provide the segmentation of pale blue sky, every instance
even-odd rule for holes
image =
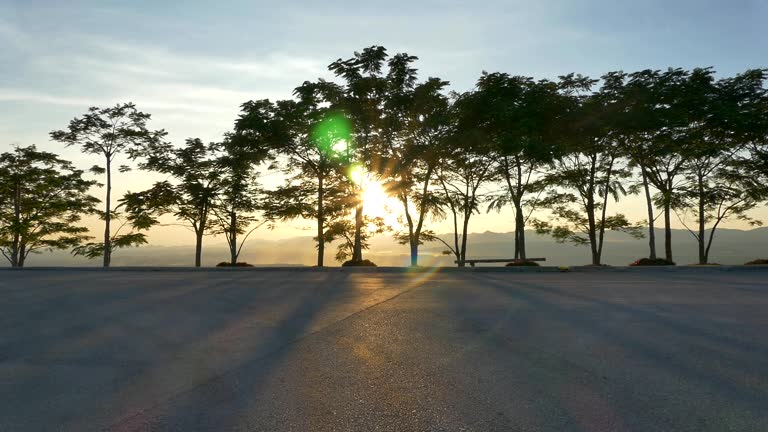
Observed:
[[[451,80],[453,90],[468,90],[483,70],[552,78],[564,73],[577,72],[593,76],[619,69],[630,71],[647,68],[712,66],[726,76],[753,67],[768,67],[768,34],[765,30],[768,1],[656,0],[645,1],[597,0],[578,1],[552,0],[524,1],[396,1],[361,4],[355,1],[215,1],[82,1],[0,0],[0,150],[33,143],[87,165],[97,161],[48,141],[48,131],[65,127],[68,121],[91,105],[103,106],[129,100],[153,115],[152,127],[167,129],[176,143],[191,135],[214,141],[231,127],[240,103],[255,98],[288,98],[292,89],[305,80],[327,75],[326,64],[371,44],[385,45],[391,53],[404,51],[421,57],[418,65],[424,74]],[[120,183],[140,187],[143,180],[131,174]]]
[[[194,1],[76,1],[0,0],[0,47],[3,53],[0,69],[0,132],[6,142],[42,141],[49,129],[55,128],[91,104],[102,105],[129,99],[155,115],[157,125],[168,129],[176,140],[192,135],[214,139],[229,127],[239,104],[250,98],[289,97],[291,89],[304,80],[326,75],[325,64],[370,44],[384,44],[391,52],[405,51],[419,56],[422,72],[450,80],[457,91],[469,88],[483,69],[548,78],[573,71],[595,76],[617,69],[712,66],[725,75],[751,67],[766,66],[768,34],[764,29],[768,1],[655,0],[649,1],[487,1],[478,6],[465,1],[396,1],[367,4],[351,1],[324,2]]]

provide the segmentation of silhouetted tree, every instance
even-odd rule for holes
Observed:
[[[549,222],[536,221],[537,231],[549,233],[559,242],[572,242],[578,245],[590,245],[592,265],[601,265],[605,230],[620,230],[636,237],[642,237],[638,227],[634,226],[621,213],[608,217],[607,210],[610,197],[615,201],[626,192],[622,183],[631,173],[619,163],[619,147],[612,123],[616,109],[614,95],[611,89],[614,80],[621,79],[620,74],[610,73],[603,77],[604,87],[597,93],[581,96],[577,91],[588,91],[595,81],[579,76],[566,76],[562,78],[561,85],[564,92],[570,95],[572,103],[567,122],[563,127],[567,141],[555,159],[547,180],[552,187],[544,202],[561,224],[553,227]]]
[[[111,202],[112,179],[112,164],[117,156],[127,151],[130,157],[134,157],[134,148],[153,144],[161,140],[166,134],[163,130],[153,131],[148,130],[146,125],[151,115],[137,110],[133,103],[125,103],[109,108],[91,107],[82,117],[73,119],[66,130],[53,131],[50,135],[53,140],[64,143],[68,146],[79,145],[84,153],[103,155],[105,159],[104,167],[94,166],[91,171],[98,174],[106,174],[106,188],[105,209],[103,213],[105,223],[104,240],[103,267],[109,267],[111,260],[111,244],[112,238],[110,231],[112,212]],[[122,173],[130,169],[124,165],[119,168]]]
[[[88,238],[88,229],[78,225],[82,215],[94,213],[99,200],[86,193],[96,182],[82,179],[83,171],[74,168],[70,162],[61,159],[53,153],[38,151],[35,146],[17,147],[13,151],[0,154],[0,252],[9,262],[12,267],[24,267],[28,254],[42,251],[75,247]]]
[[[450,101],[443,91],[449,83],[438,78],[431,78],[421,83],[417,83],[417,71],[410,65],[418,58],[405,54],[398,54],[389,59],[386,79],[387,93],[384,99],[384,125],[381,138],[375,150],[377,158],[381,161],[378,171],[383,171],[386,179],[384,188],[402,203],[407,232],[397,238],[403,239],[407,238],[410,251],[411,266],[418,266],[418,248],[423,241],[432,239],[423,236],[425,222],[429,216],[443,216],[439,192],[431,187],[436,178],[444,150],[443,145],[448,137],[451,125]]]
[[[474,106],[462,103],[465,93],[454,105],[453,113],[454,119],[449,137],[445,141],[444,157],[438,166],[436,176],[438,188],[443,192],[442,204],[452,221],[453,229],[453,245],[448,244],[438,237],[433,239],[444,243],[455,257],[459,267],[463,267],[466,257],[470,217],[479,211],[480,205],[489,195],[480,190],[481,186],[490,183],[494,178],[494,170],[497,154],[493,151],[491,142],[480,129],[464,123],[465,110],[470,110],[469,117],[474,118]]]
[[[155,143],[140,150],[142,159],[141,168],[169,175],[175,182],[166,181],[156,182],[149,190],[133,193],[127,192],[121,201],[129,215],[129,219],[135,228],[145,229],[159,223],[159,216],[169,213],[195,232],[195,267],[201,267],[202,243],[204,235],[212,229],[213,222],[211,217],[216,198],[221,191],[224,184],[215,152],[217,143],[207,145],[197,138],[186,139],[185,147],[176,148],[168,143]]]
[[[109,248],[110,257],[117,249],[137,247],[148,243],[146,234],[134,229],[126,215],[121,212],[122,203],[120,204],[111,212],[110,221],[117,221],[120,223],[110,234]],[[85,257],[89,259],[94,259],[103,256],[105,249],[104,242],[89,242],[72,248],[72,255]],[[98,212],[100,219],[104,221],[104,216],[103,212]],[[125,233],[122,231],[127,228],[131,231]]]
[[[318,89],[324,100],[351,121],[351,137],[348,141],[349,169],[364,173],[374,171],[371,166],[377,163],[374,150],[381,136],[383,99],[387,84],[383,72],[387,57],[386,49],[381,46],[372,46],[354,53],[353,57],[345,60],[339,59],[329,65],[329,70],[344,81],[342,85],[320,80]],[[364,223],[363,199],[357,199],[354,212],[355,216],[355,232],[351,262],[362,262],[362,231]],[[359,197],[362,192],[359,184],[355,194]]]
[[[307,82],[294,90],[297,100],[283,100],[273,104],[266,100],[248,102],[242,105],[242,112],[236,123],[236,134],[254,145],[266,147],[277,161],[270,167],[287,175],[286,184],[274,190],[265,191],[262,206],[264,217],[270,220],[287,220],[299,218],[314,219],[316,223],[316,239],[322,239],[329,223],[341,217],[350,198],[346,196],[345,178],[342,174],[351,140],[350,127],[345,117],[331,109],[320,106],[321,100],[317,83]],[[323,267],[325,242],[318,240],[317,266]]]
[[[690,230],[698,244],[699,264],[707,263],[715,230],[721,221],[732,215],[753,221],[745,214],[764,199],[764,186],[756,181],[741,156],[747,154],[751,141],[766,135],[758,116],[765,113],[766,90],[762,87],[766,77],[766,70],[750,70],[731,78],[715,80],[713,70],[707,69],[694,69],[687,78],[684,88],[685,97],[681,101],[681,110],[685,113],[677,130],[676,139],[681,142],[682,153],[685,157],[683,174],[688,182],[673,206],[683,211],[693,211],[697,224],[696,231]],[[705,233],[707,222],[714,222],[708,240]]]
[[[501,210],[511,203],[515,211],[515,258],[525,259],[527,254],[525,238],[525,229],[528,219],[537,206],[537,200],[544,187],[542,172],[552,158],[559,141],[556,137],[559,119],[564,113],[564,102],[557,83],[544,80],[537,82],[530,78],[499,73],[485,74],[477,82],[477,89],[458,102],[464,106],[461,129],[466,130],[476,125],[480,132],[491,145],[490,150],[494,155],[494,174],[506,187],[506,192],[494,196],[489,209]]]
[[[355,225],[347,219],[338,219],[329,223],[323,238],[323,243],[331,243],[335,241],[340,240],[336,250],[335,259],[339,262],[343,262],[349,259],[353,255],[355,244]],[[380,234],[390,229],[381,217],[372,218],[366,217],[365,222],[361,231],[362,247],[364,250],[368,250],[370,246],[369,240],[375,235]]]
[[[216,160],[217,170],[220,176],[221,185],[220,192],[216,197],[212,207],[215,218],[213,234],[224,234],[229,248],[231,264],[235,265],[246,241],[251,233],[268,222],[265,218],[259,219],[254,213],[260,208],[262,196],[258,183],[259,174],[256,169],[269,155],[268,148],[257,141],[243,139],[243,135],[228,135],[223,142],[217,145],[220,154]]]

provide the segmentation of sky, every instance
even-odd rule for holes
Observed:
[[[149,127],[168,130],[170,140],[180,145],[187,136],[216,141],[231,128],[242,103],[256,98],[285,99],[302,81],[331,77],[325,66],[369,45],[384,45],[390,53],[407,52],[419,57],[420,77],[438,76],[451,82],[451,90],[468,91],[484,70],[551,79],[571,71],[595,77],[609,71],[711,66],[724,77],[751,68],[768,66],[768,34],[765,30],[768,1],[655,0],[637,1],[614,0],[458,1],[263,1],[82,1],[0,0],[0,151],[31,144],[59,154],[85,169],[101,160],[49,140],[49,131],[61,129],[91,106],[107,106],[130,101],[153,116]],[[512,231],[512,212],[476,216],[470,231]],[[175,227],[152,230],[149,241],[155,244],[191,244],[194,238]],[[115,193],[149,187],[155,176],[134,172],[116,176]],[[310,223],[296,221],[260,235],[271,238],[309,234]],[[636,220],[644,219],[642,199],[633,196],[612,207]],[[431,226],[441,233],[450,229],[444,222]],[[268,182],[279,182],[274,173]]]

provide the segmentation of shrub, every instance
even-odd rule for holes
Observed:
[[[630,266],[661,266],[672,265],[672,266],[676,265],[675,263],[666,259],[662,258],[651,259],[649,258],[641,258],[630,264]]]
[[[768,259],[758,259],[745,263],[745,265],[768,265]]]
[[[527,266],[538,267],[539,265],[538,263],[534,261],[524,260],[522,261],[516,261],[508,263],[504,266],[509,267],[516,267],[520,266],[521,267]]]
[[[366,260],[358,261],[350,260],[343,263],[341,267],[354,267],[358,266],[365,267],[376,267],[376,264],[369,260],[365,259]]]
[[[235,264],[230,263],[232,262],[221,262],[216,265],[216,267],[253,267],[253,265],[243,262],[238,262]]]

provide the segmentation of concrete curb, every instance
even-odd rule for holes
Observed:
[[[403,267],[325,267],[321,268],[311,267],[241,267],[229,268],[207,267],[161,267],[139,266],[113,267],[106,269],[99,267],[27,267],[22,269],[7,267],[1,267],[0,271],[48,271],[67,272],[78,271],[101,272],[249,272],[330,272],[367,273],[404,273],[455,272],[500,273],[544,273],[567,272],[581,273],[650,272],[757,272],[763,271],[768,273],[768,265],[737,265],[707,266],[685,265],[681,266],[647,266],[643,267],[613,266],[598,267],[594,266],[565,266],[561,267],[551,266],[529,267],[467,267],[463,268],[451,267],[421,267],[417,268]]]

